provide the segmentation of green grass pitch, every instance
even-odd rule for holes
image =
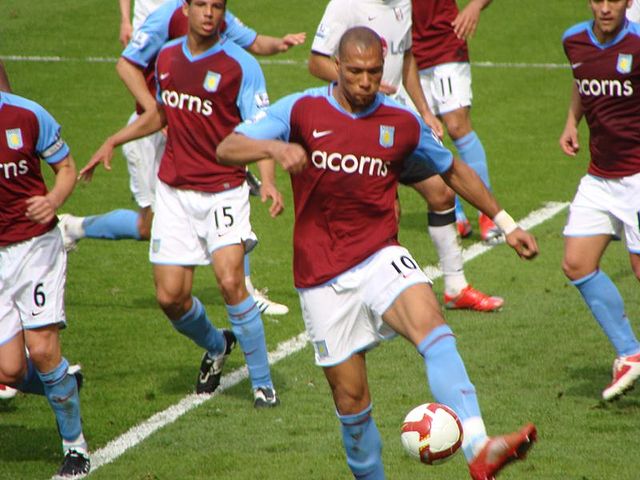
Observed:
[[[640,423],[640,395],[634,391],[615,404],[600,403],[600,391],[608,382],[614,353],[573,287],[568,286],[560,269],[565,211],[534,229],[542,254],[533,262],[522,262],[504,245],[466,264],[467,277],[477,288],[506,297],[506,306],[500,314],[446,313],[478,395],[490,435],[513,430],[530,420],[539,427],[539,441],[526,462],[509,467],[500,478],[511,479],[634,480],[640,473],[637,436]],[[591,16],[586,1],[503,0],[494,2],[483,14],[478,32],[471,42],[474,88],[473,123],[487,150],[494,193],[515,218],[522,218],[548,201],[570,201],[588,162],[586,130],[582,130],[583,150],[575,160],[563,156],[557,144],[565,120],[572,80],[559,41],[566,27]],[[62,335],[65,356],[83,365],[86,381],[81,397],[85,434],[95,451],[136,425],[179,401],[192,390],[202,351],[174,332],[156,304],[146,243],[130,241],[114,242],[83,240],[69,258],[66,298],[69,327]],[[276,410],[254,412],[249,384],[246,380],[210,400],[92,474],[95,479],[249,479],[254,478],[335,480],[349,478],[330,394],[321,371],[315,367],[310,346],[278,362],[271,370],[283,404]],[[78,164],[83,166],[104,138],[125,123],[132,109],[131,99],[115,73],[113,59],[119,55],[117,2],[101,0],[3,0],[0,27],[0,49],[15,92],[40,102],[57,118]],[[387,477],[392,480],[469,478],[462,455],[441,466],[425,467],[403,454],[398,429],[405,414],[415,405],[431,400],[419,356],[406,341],[388,342],[369,355],[369,375],[377,424],[382,434]],[[22,395],[0,405],[0,479],[46,479],[55,472],[62,456],[52,413],[43,398]],[[261,241],[253,260],[253,282],[259,287],[269,287],[269,296],[292,307],[287,317],[263,317],[270,351],[304,329],[291,273],[292,203],[287,177],[279,171],[279,185],[287,200],[287,212],[273,221],[262,204],[254,199],[252,221]],[[262,63],[272,101],[290,92],[321,84],[308,75],[305,62],[325,1],[252,0],[227,5],[247,24],[265,34],[307,31],[307,44]],[[126,167],[119,151],[111,173],[99,170],[92,184],[79,186],[61,211],[85,215],[117,208],[136,208],[129,194]],[[401,239],[423,266],[436,263],[436,254],[426,233],[425,206],[415,193],[403,188]],[[623,246],[616,242],[605,257],[603,267],[619,286],[634,328],[639,333],[640,295]],[[194,288],[217,326],[227,326],[224,307],[209,268],[199,269]],[[235,352],[227,363],[229,372],[243,366],[242,354]],[[441,280],[433,285],[438,296],[442,295]],[[479,241],[476,233],[464,246]]]

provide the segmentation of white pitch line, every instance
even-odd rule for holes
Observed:
[[[71,57],[55,56],[33,55],[0,55],[0,59],[4,61],[53,63],[66,62],[107,63],[117,63],[118,57]],[[565,63],[540,63],[480,61],[478,62],[471,62],[471,66],[483,68],[493,68],[524,69],[528,68],[537,69],[565,69],[570,67]],[[293,65],[304,66],[307,64],[307,60],[260,58],[259,63],[266,65]]]
[[[103,447],[93,452],[91,456],[91,473],[115,460],[127,451],[143,441],[158,430],[174,422],[183,415],[215,397],[226,390],[236,385],[248,377],[248,371],[246,365],[229,373],[222,377],[220,386],[214,395],[200,395],[192,394],[188,395],[178,402],[130,429]],[[567,207],[568,203],[548,202],[544,207],[531,213],[519,222],[522,227],[530,229],[551,218]],[[305,332],[279,344],[275,351],[269,353],[269,364],[272,365],[304,348],[309,340]],[[465,263],[493,248],[494,247],[477,243],[463,251],[463,258]],[[435,267],[425,267],[425,271],[434,269],[427,274],[433,279],[439,278],[443,273]]]

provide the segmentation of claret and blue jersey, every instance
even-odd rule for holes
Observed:
[[[0,246],[6,245],[26,240],[45,233],[56,225],[56,219],[45,225],[34,223],[25,216],[26,200],[32,196],[45,195],[47,190],[41,171],[41,159],[50,164],[55,164],[65,159],[69,154],[69,148],[60,136],[60,126],[47,111],[38,104],[23,97],[0,91]]]
[[[406,162],[427,162],[434,173],[442,173],[450,168],[453,157],[415,113],[380,93],[368,110],[355,114],[345,111],[333,97],[331,85],[288,96],[275,103],[260,120],[239,125],[235,131],[256,139],[277,139],[302,145],[309,156],[309,166],[301,173],[291,176],[296,218],[294,233],[294,275],[297,288],[322,284],[359,263],[384,246],[397,244],[398,227],[394,207],[399,176]]]
[[[567,30],[562,39],[565,52],[570,62],[574,78],[581,100],[585,116],[590,129],[590,144],[591,162],[589,168],[590,174],[606,178],[615,178],[632,175],[640,171],[640,25],[627,21],[622,29],[614,39],[604,44],[600,43],[593,32],[593,20],[575,25]]]

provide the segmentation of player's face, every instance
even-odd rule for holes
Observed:
[[[202,37],[213,37],[217,35],[220,24],[224,17],[226,4],[225,0],[193,0],[183,6],[184,10],[189,19],[189,26],[191,31]]]
[[[379,88],[383,72],[383,58],[380,45],[364,48],[356,44],[347,46],[343,54],[337,62],[338,74],[338,84],[344,98],[350,106],[352,111],[358,111],[367,108],[374,100]]]
[[[609,41],[617,35],[625,21],[626,8],[631,6],[631,0],[590,0],[590,4],[594,17],[594,32],[598,39],[603,42]]]

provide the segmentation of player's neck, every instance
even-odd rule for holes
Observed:
[[[187,47],[192,55],[195,56],[199,55],[205,52],[218,42],[220,38],[218,32],[213,36],[202,36],[192,32],[191,31],[187,37]]]
[[[334,98],[343,109],[349,113],[356,114],[365,110],[370,106],[365,106],[363,107],[352,104],[345,95],[342,89],[339,84],[334,86],[332,90],[332,94]]]
[[[593,28],[593,32],[595,36],[600,43],[600,44],[604,44],[609,42],[615,39],[623,28],[625,23],[623,23],[612,31],[605,31],[601,30],[598,26],[594,24]]]

